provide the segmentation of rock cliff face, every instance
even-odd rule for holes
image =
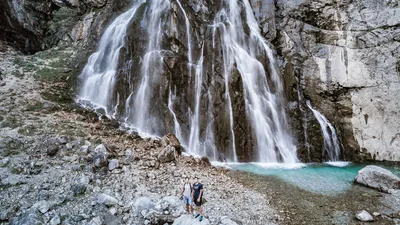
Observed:
[[[282,66],[288,81],[286,85],[294,87],[288,97],[290,101],[297,101],[296,84],[291,77],[296,76],[300,82],[298,88],[301,88],[302,99],[307,98],[324,114],[332,121],[339,132],[345,149],[344,154],[345,159],[370,159],[396,161],[400,160],[399,142],[400,130],[398,110],[400,89],[399,57],[400,45],[400,9],[397,1],[321,1],[276,1],[275,6],[275,26],[277,35],[271,37],[283,61]],[[309,142],[314,149],[321,149],[319,142],[315,137],[319,137],[318,130],[313,127],[312,115],[308,111],[305,117],[309,120],[308,133],[308,140],[304,141],[304,130],[298,129],[299,139],[303,144]],[[304,102],[300,102],[299,107],[305,109]],[[293,114],[305,114],[299,110]],[[297,122],[304,123],[304,119],[298,119]]]
[[[297,139],[298,154],[303,161],[326,161],[327,157],[323,150],[322,136],[318,123],[304,102],[309,99],[313,106],[328,118],[335,127],[343,145],[341,159],[350,160],[374,159],[400,161],[400,118],[398,114],[400,91],[400,64],[398,56],[400,49],[400,9],[397,1],[357,1],[321,0],[315,1],[251,0],[252,7],[264,37],[269,40],[278,57],[285,95],[288,102],[286,109],[290,112],[292,130]],[[80,0],[28,1],[8,0],[1,3],[0,20],[6,22],[0,24],[0,38],[19,47],[23,51],[30,53],[59,44],[73,45],[81,49],[74,64],[81,66],[85,63],[89,53],[95,49],[102,32],[115,16],[120,14],[130,6],[130,1]],[[189,0],[181,2],[191,26],[193,60],[198,60],[202,50],[204,55],[204,75],[202,97],[215,96],[211,104],[203,104],[199,109],[202,121],[210,117],[219,122],[214,124],[216,146],[221,150],[220,159],[230,156],[228,150],[231,146],[230,122],[224,101],[225,88],[222,65],[223,53],[212,49],[221,47],[218,41],[213,41],[213,31],[209,28],[224,1],[218,0],[201,1]],[[164,58],[164,70],[162,80],[154,88],[156,92],[150,98],[153,105],[152,113],[163,121],[156,121],[162,133],[169,133],[174,125],[174,119],[167,110],[171,84],[177,93],[188,93],[183,97],[176,97],[173,107],[184,132],[189,130],[188,109],[194,98],[187,89],[193,87],[194,80],[188,77],[188,44],[184,13],[175,1],[171,1],[172,8],[162,25],[165,29],[162,47],[170,51]],[[243,91],[243,81],[235,69],[229,82],[229,89],[233,110],[235,144],[238,148],[238,157],[242,160],[252,160],[254,143],[246,113]],[[128,32],[128,45],[121,52],[120,62],[140,61],[146,46],[147,37],[144,24],[134,18]],[[113,98],[129,98],[129,81],[120,78]],[[118,77],[126,77],[134,74],[138,67],[127,67],[121,63]],[[202,123],[200,133],[205,137],[210,124]],[[126,108],[122,103],[117,110],[121,115]],[[141,16],[146,16],[146,5],[141,9]],[[264,65],[268,65],[268,58],[261,59]],[[130,82],[137,82],[138,77],[132,76]],[[271,76],[269,69],[266,76]]]

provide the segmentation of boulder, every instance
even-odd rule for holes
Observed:
[[[108,165],[108,169],[111,171],[115,169],[119,166],[119,163],[117,159],[113,159],[111,160],[110,160]]]
[[[60,148],[56,145],[52,145],[48,147],[46,153],[47,151],[47,155],[51,156],[55,156],[57,153],[59,149]]]
[[[219,225],[239,225],[238,223],[232,220],[228,217],[226,216],[222,216],[220,219]]]
[[[361,212],[357,213],[356,217],[359,221],[366,222],[370,222],[375,220],[373,218],[367,211],[363,210]]]
[[[84,176],[83,176],[80,178],[75,180],[74,184],[71,186],[71,190],[72,190],[75,196],[81,194],[83,194],[85,192],[90,181],[88,177]]]
[[[22,214],[21,216],[13,218],[10,223],[10,225],[27,225],[25,224],[34,225],[40,225],[44,224],[44,223],[39,213],[36,209],[32,209]]]
[[[108,152],[107,147],[103,144],[101,144],[97,146],[96,147],[93,151],[94,154],[108,154]]]
[[[175,158],[176,151],[174,147],[171,146],[167,146],[159,153],[158,157],[157,157],[160,162],[165,163],[173,161]]]
[[[93,162],[94,166],[98,168],[105,167],[108,165],[107,156],[108,155],[103,154],[99,153],[101,154],[97,154],[93,156]]]
[[[389,193],[390,188],[391,189],[399,189],[400,187],[400,178],[388,170],[385,169],[377,166],[369,165],[359,171],[357,176],[355,178],[355,182],[369,187],[377,189],[384,192]]]
[[[41,200],[43,201],[40,201],[36,203],[31,207],[34,208],[38,210],[42,213],[46,213],[49,209],[50,207],[49,203],[45,200]]]
[[[106,194],[102,194],[98,195],[97,199],[97,203],[106,205],[107,206],[112,206],[118,204],[118,200],[113,197],[110,196]]]
[[[120,219],[116,216],[114,215],[106,214],[104,217],[104,223],[108,225],[117,225],[121,224],[121,223]]]
[[[136,199],[133,205],[134,209],[134,211],[138,212],[142,212],[144,210],[150,210],[154,208],[155,204],[153,200],[151,198],[147,197],[141,197],[137,199]]]
[[[121,164],[126,165],[130,165],[134,160],[134,153],[131,149],[127,149],[124,154],[124,156],[121,161]]]
[[[183,215],[179,217],[174,221],[173,225],[210,225],[210,223],[205,217],[201,223],[197,217],[197,219],[195,218],[191,215]]]
[[[179,139],[173,134],[170,133],[162,137],[161,142],[163,147],[171,146],[175,148],[178,153],[181,154],[182,150],[182,148]]]
[[[103,219],[99,216],[95,217],[87,224],[90,225],[101,225],[105,224]]]
[[[61,224],[61,220],[59,216],[57,215],[53,217],[50,222],[50,225],[57,225]]]

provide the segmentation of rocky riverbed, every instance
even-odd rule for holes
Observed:
[[[350,189],[342,193],[328,194],[314,193],[303,189],[293,184],[284,181],[276,177],[270,176],[263,176],[237,171],[230,171],[227,175],[238,181],[249,188],[255,189],[269,196],[270,203],[274,208],[279,209],[278,212],[281,216],[280,224],[297,224],[340,225],[353,225],[366,224],[367,221],[360,221],[358,214],[364,210],[369,213],[372,219],[369,223],[374,224],[396,225],[400,223],[400,190],[391,190],[389,194],[385,193],[363,186],[354,184]]]
[[[180,155],[181,148],[173,136],[168,135],[161,139],[141,138],[136,134],[120,127],[118,123],[75,105],[70,97],[70,77],[71,69],[65,67],[67,58],[75,53],[70,49],[53,49],[49,52],[40,53],[30,56],[22,56],[11,48],[3,46],[0,59],[0,193],[0,224],[7,224],[156,224],[223,224],[227,225],[244,224],[364,224],[357,219],[357,215],[362,209],[372,214],[373,224],[400,224],[400,192],[396,191],[389,194],[355,185],[343,195],[331,196],[311,193],[274,177],[257,175],[212,167],[207,159]],[[200,223],[185,214],[179,195],[179,190],[185,176],[193,177],[198,175],[205,186],[205,197],[208,201],[204,207],[206,220]],[[369,219],[363,211],[358,217]]]
[[[67,50],[53,50],[51,59],[44,59],[39,53],[33,56],[22,56],[7,46],[5,51],[0,53],[0,128],[0,224],[7,224],[131,224],[172,224],[175,219],[185,213],[179,197],[179,190],[185,176],[199,176],[205,187],[205,197],[208,202],[204,207],[206,219],[202,224],[280,224],[280,218],[270,206],[267,194],[259,192],[238,182],[225,174],[227,170],[212,167],[207,159],[197,159],[179,154],[179,146],[168,138],[160,139],[142,138],[119,127],[118,123],[81,108],[70,102],[63,91],[67,86],[69,69],[65,69],[62,63],[57,63],[56,54],[73,54]],[[51,78],[52,82],[43,82],[40,78],[44,75]],[[62,79],[58,79],[59,70],[63,71]]]

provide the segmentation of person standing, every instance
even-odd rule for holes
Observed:
[[[183,197],[184,202],[186,206],[186,211],[192,215],[193,214],[192,199],[192,194],[193,190],[192,186],[189,181],[189,179],[187,176],[185,179],[185,183],[182,189],[182,193],[181,194]]]
[[[197,213],[195,217],[196,218],[198,218],[200,215],[199,221],[202,221],[203,219],[203,212],[201,206],[202,199],[203,195],[203,184],[199,183],[198,178],[199,177],[195,177],[195,182],[193,185],[193,199],[196,206],[196,209]]]

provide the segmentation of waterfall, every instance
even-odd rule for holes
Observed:
[[[200,131],[200,104],[202,87],[203,73],[204,48],[202,47],[201,51],[201,55],[198,62],[195,66],[195,101],[195,109],[194,113],[191,117],[190,127],[189,148],[189,152],[190,152],[197,155],[205,155],[204,152],[200,152],[201,148]]]
[[[154,86],[158,84],[163,70],[163,57],[166,51],[161,48],[162,36],[163,36],[162,21],[162,17],[165,12],[167,12],[170,7],[170,2],[167,0],[154,0],[150,2],[148,7],[149,19],[147,26],[148,43],[147,50],[141,63],[141,70],[140,74],[141,78],[140,83],[137,88],[131,111],[136,111],[132,122],[134,127],[141,133],[154,134],[158,135],[157,128],[161,123],[160,120],[151,114],[149,106],[150,106],[150,97],[153,90]],[[132,104],[132,102],[127,102],[126,104]]]
[[[220,41],[222,46],[226,92],[225,97],[231,119],[231,131],[233,128],[231,99],[229,94],[228,83],[234,69],[237,69],[241,76],[243,83],[244,94],[248,118],[251,124],[256,145],[257,161],[262,162],[278,162],[293,163],[297,162],[296,149],[287,125],[286,113],[283,104],[283,90],[282,83],[276,68],[275,61],[272,51],[267,44],[261,33],[248,0],[243,0],[243,5],[246,15],[246,21],[242,21],[241,12],[241,7],[236,0],[227,0],[223,9],[217,13],[214,23],[220,34]],[[261,55],[268,56],[270,71],[271,69],[271,81],[267,81],[267,74],[261,61],[256,58]],[[273,83],[277,90],[274,94],[269,87],[269,83]],[[244,26],[248,26],[249,30],[247,31]]]
[[[172,93],[171,86],[170,89],[168,101],[168,108],[171,113],[173,117],[174,125],[174,132],[176,136],[180,141],[184,140],[181,129],[180,124],[174,111],[173,107],[173,103],[175,99],[176,95],[176,92]]]
[[[325,116],[323,115],[318,111],[313,108],[309,100],[307,100],[306,103],[309,108],[313,113],[318,122],[319,122],[324,139],[324,146],[325,150],[328,154],[329,160],[334,162],[339,160],[340,154],[340,146],[335,129]]]
[[[126,32],[131,20],[139,7],[144,2],[140,1],[133,5],[130,10],[129,10],[118,17],[108,26],[101,38],[97,51],[90,56],[87,63],[79,77],[83,82],[80,88],[79,96],[80,100],[84,100],[89,101],[97,107],[105,109],[107,116],[116,112],[110,112],[117,105],[112,102],[112,97],[113,91],[117,77],[116,78],[121,48],[125,46],[125,40]]]
[[[273,52],[263,37],[248,0],[223,0],[220,9],[215,15],[214,20],[203,30],[212,29],[212,40],[195,33],[191,26],[185,2],[164,0],[139,0],[126,12],[116,18],[103,34],[97,51],[91,55],[80,76],[82,83],[78,99],[88,101],[96,107],[104,108],[107,115],[124,120],[125,124],[133,128],[141,134],[160,136],[170,131],[175,134],[190,154],[237,162],[239,148],[244,149],[242,137],[237,134],[238,129],[245,130],[238,125],[238,120],[243,118],[246,128],[252,131],[244,142],[250,147],[255,146],[248,159],[265,163],[298,163],[295,146],[291,135],[285,108],[282,83],[277,67]],[[132,26],[140,26],[140,30],[145,36],[145,43],[142,50],[142,43],[125,43],[127,29],[137,10],[145,2],[141,20]],[[187,50],[187,71],[179,77],[171,73],[165,76],[168,59],[183,55],[182,50]],[[185,24],[187,43],[180,43],[172,49],[167,46],[180,33],[168,23],[174,23],[172,14],[182,12]],[[243,95],[240,99],[245,114],[239,116],[234,106],[237,102],[237,87],[232,87],[233,74],[238,74],[242,85]],[[140,55],[125,62],[119,62],[120,48],[134,45]],[[117,76],[118,66],[124,63],[122,73],[127,75],[123,79]],[[121,87],[129,86],[126,91],[116,87],[117,82],[125,83]],[[184,87],[174,83],[181,78],[185,82]],[[205,52],[213,51],[212,57],[207,58]],[[215,106],[214,101],[219,101],[219,105]],[[173,8],[170,4],[176,4],[177,8]],[[210,49],[208,41],[213,41]],[[215,117],[221,112],[223,116]],[[132,72],[124,72],[125,68]],[[216,133],[218,128],[222,134]]]
[[[298,98],[298,103],[299,109],[304,115],[302,119],[302,125],[303,129],[305,146],[307,150],[308,156],[308,160],[311,161],[310,149],[310,145],[308,141],[308,133],[307,129],[308,123],[306,110],[303,107],[301,103],[303,102],[302,94],[301,91],[300,82],[298,78],[296,77],[297,90]]]

